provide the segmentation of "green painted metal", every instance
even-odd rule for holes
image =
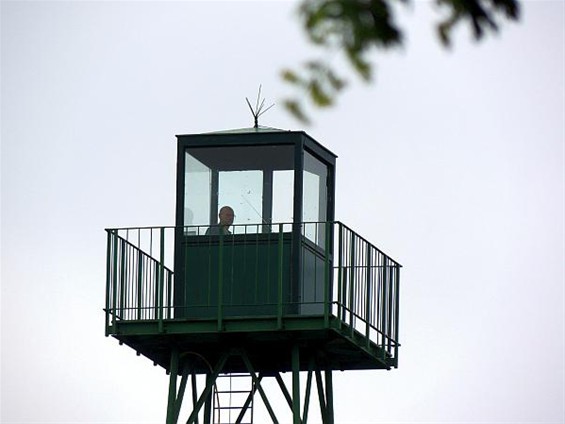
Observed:
[[[142,252],[138,249],[137,254],[138,269],[137,288],[137,319],[141,321],[142,315],[142,311],[141,309],[143,293],[142,294],[143,286],[143,277],[144,273],[143,260]]]
[[[284,236],[283,227],[284,227],[281,223],[279,226],[278,251],[278,274],[277,307],[277,318],[278,328],[281,329],[282,327],[283,305],[283,284],[284,276],[283,278],[284,256],[284,251],[283,244]]]
[[[158,275],[159,275],[157,291],[156,314],[158,318],[159,322],[159,329],[161,333],[163,330],[163,320],[164,292],[164,286],[165,276],[164,272],[165,270],[163,265],[165,260],[165,229],[161,227],[160,232],[160,258],[158,267],[159,271]]]
[[[111,273],[111,266],[112,262],[111,257],[111,253],[112,239],[110,234],[108,231],[107,236],[107,249],[106,282],[105,309],[107,311],[110,310],[111,287],[112,282]],[[110,319],[110,315],[106,312],[105,317],[105,335],[109,337]]]
[[[355,314],[356,304],[356,282],[355,276],[356,250],[355,235],[352,231],[350,234],[350,264],[348,269],[350,278],[349,281],[349,303],[348,307],[349,311],[349,322],[353,324],[350,327],[352,337],[355,327],[354,325],[356,316]]]
[[[400,286],[399,281],[400,267],[398,264],[394,267],[395,273],[395,277],[394,281],[395,287],[395,319],[394,334],[397,335],[399,334],[399,321],[400,299]],[[394,362],[395,360],[394,366],[398,368],[398,350],[399,344],[394,342]]]
[[[326,396],[326,400],[327,416],[328,421],[327,424],[334,424],[334,419],[333,396],[333,386],[332,369],[325,369]]]
[[[300,411],[301,411],[300,404],[300,380],[299,376],[300,372],[300,367],[299,363],[300,359],[299,347],[295,344],[292,348],[292,388],[293,398],[292,402],[293,418],[293,424],[301,424]]]
[[[186,366],[182,373],[181,382],[178,390],[177,399],[175,400],[174,413],[174,422],[178,422],[178,417],[179,417],[186,388],[188,379],[188,369]]]
[[[118,284],[118,265],[117,267],[118,259],[118,244],[119,238],[110,232],[109,233],[113,239],[113,248],[112,252],[108,252],[108,256],[112,255],[112,265],[113,263],[111,274],[112,272],[112,293],[110,294],[112,297],[112,323],[115,327],[116,320],[118,319],[117,312],[117,306],[118,292],[117,288]]]
[[[177,379],[179,364],[179,353],[178,349],[173,349],[171,356],[170,369],[170,376],[168,397],[168,401],[166,421],[167,424],[176,424],[175,413],[175,405],[177,401]]]
[[[106,334],[115,336],[160,364],[162,360],[147,353],[133,338],[139,336],[150,337],[164,335],[182,334],[190,341],[191,335],[242,332],[251,334],[278,330],[282,339],[288,337],[288,332],[334,330],[360,349],[371,354],[378,351],[377,361],[386,367],[396,366],[398,353],[399,283],[400,265],[340,222],[324,223],[303,223],[305,235],[309,225],[325,226],[326,239],[322,249],[303,236],[299,240],[302,269],[297,272],[299,280],[293,290],[300,290],[299,297],[290,296],[293,233],[285,232],[288,224],[273,224],[274,233],[248,232],[251,226],[240,226],[243,233],[225,236],[222,240],[207,236],[188,238],[184,262],[198,272],[185,273],[183,283],[192,291],[199,271],[205,280],[201,285],[207,292],[202,300],[189,302],[187,307],[177,304],[178,275],[173,275],[171,253],[175,236],[187,230],[174,227],[151,227],[108,230],[108,242],[106,297]],[[184,313],[189,307],[195,310],[201,307],[207,311],[192,319]],[[157,252],[158,260],[151,257],[151,252]],[[261,223],[257,228],[265,229]]]
[[[223,287],[224,281],[223,277],[224,267],[224,263],[223,259],[224,255],[224,235],[220,233],[219,237],[218,264],[218,290],[217,303],[218,325],[218,331],[221,331],[223,327],[222,323],[223,317]]]
[[[223,352],[213,368],[207,373],[205,387],[199,392],[197,388],[195,376],[192,370],[195,362],[194,355],[186,355],[177,349],[172,352],[170,359],[170,378],[166,424],[178,424],[182,402],[188,382],[189,373],[192,377],[191,385],[193,404],[193,408],[186,423],[197,423],[204,405],[203,424],[208,424],[212,422],[226,422],[224,416],[212,414],[212,408],[205,405],[210,405],[210,398],[224,368],[230,360],[237,359],[245,364],[246,372],[254,383],[235,420],[230,422],[241,424],[247,410],[253,402],[254,395],[258,392],[273,423],[290,422],[285,416],[284,411],[276,411],[271,403],[268,394],[262,384],[265,379],[265,375],[257,372],[246,350],[242,349],[233,349]],[[315,374],[322,424],[334,424],[332,371],[318,361],[316,352],[301,352],[299,344],[293,344],[290,354],[293,365],[291,391],[290,393],[279,373],[273,374],[290,408],[293,424],[307,424],[311,400],[312,380]],[[302,398],[299,361],[306,361],[308,365],[306,384]],[[178,375],[182,376],[180,384],[177,390]],[[304,409],[301,411],[302,399]],[[322,367],[325,372],[322,378]]]
[[[306,423],[308,418],[310,399],[312,383],[312,378],[314,366],[314,357],[310,357],[309,366],[307,373],[307,379],[305,391],[304,406],[302,418],[303,422]]]
[[[324,296],[323,294],[324,304],[324,322],[326,327],[329,328],[330,302],[330,291],[331,287],[330,280],[330,269],[331,263],[330,256],[329,252],[331,251],[330,246],[330,237],[331,233],[330,230],[331,226],[327,224],[324,224],[325,236],[325,243],[324,250],[326,253],[324,256],[324,273],[323,282],[324,280],[323,288]]]
[[[323,423],[328,423],[329,418],[328,417],[327,404],[326,406],[325,393],[320,370],[316,365],[315,372],[316,382],[317,386],[318,396],[322,418]]]
[[[258,128],[215,133],[178,136],[176,226],[108,229],[106,274],[105,334],[116,338],[170,372],[166,423],[177,424],[190,373],[193,409],[187,422],[210,424],[218,407],[213,402],[213,391],[221,373],[248,372],[253,384],[235,423],[242,424],[247,408],[253,408],[253,397],[258,392],[273,422],[289,422],[288,417],[278,417],[262,385],[265,376],[274,376],[289,406],[293,424],[307,424],[314,377],[323,424],[334,424],[332,370],[365,369],[389,369],[398,365],[400,265],[346,225],[334,220],[335,155],[305,133]],[[185,213],[189,210],[202,212],[206,217],[194,222],[216,224],[220,199],[221,173],[250,170],[262,173],[261,223],[230,226],[230,234],[208,234],[208,226],[185,225]],[[292,201],[292,222],[273,224],[274,182],[277,171],[292,172],[292,194],[285,201]],[[209,195],[201,204],[194,202],[188,162],[192,158],[205,166],[210,178]],[[318,200],[307,188],[306,173],[312,171],[312,160],[318,164]],[[306,218],[310,199],[318,202],[317,222],[300,222]],[[292,388],[289,393],[280,373],[290,371]],[[196,375],[205,375],[205,388],[198,393]],[[302,400],[300,374],[307,371],[306,386]]]
[[[197,403],[198,399],[197,398],[197,384],[196,375],[193,371],[191,374],[191,379],[192,397],[193,407],[195,407]],[[196,424],[198,424],[198,416],[196,420]],[[178,416],[177,419],[178,421]]]
[[[283,233],[281,238],[277,233],[267,234],[243,234],[210,236],[202,235],[187,237],[182,245],[181,263],[175,276],[175,317],[191,319],[216,317],[221,330],[221,322],[224,318],[233,316],[276,315],[279,300],[289,297],[289,276],[290,240],[288,234]],[[283,289],[282,298],[278,294],[281,284]],[[285,308],[291,307],[288,302],[282,302]]]
[[[212,412],[212,396],[211,392],[205,399],[204,408],[204,424],[211,424]],[[212,371],[206,374],[206,382],[207,386],[215,384],[215,379],[217,376],[214,379]],[[195,420],[195,424],[198,424],[198,415],[196,415]],[[193,405],[196,410],[196,407],[198,402]]]
[[[373,288],[372,279],[373,270],[372,265],[372,257],[371,252],[368,248],[366,252],[367,256],[366,258],[367,264],[366,281],[366,285],[367,295],[365,301],[365,316],[369,317],[371,313],[371,308],[372,292]],[[370,321],[367,319],[365,322],[365,333],[367,341],[367,349],[370,345]]]

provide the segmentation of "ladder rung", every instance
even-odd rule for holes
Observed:
[[[250,390],[224,390],[222,391],[218,390],[215,392],[219,394],[230,393],[249,393],[252,391]]]
[[[222,421],[217,423],[218,424],[234,424],[230,421],[231,422]],[[239,424],[253,424],[253,422],[251,421],[243,421]]]
[[[251,375],[247,374],[233,375],[229,375],[230,374],[226,375],[220,375],[216,378],[250,378],[250,379],[252,378]]]
[[[214,408],[217,410],[239,410],[241,409],[243,405],[241,406],[234,406],[218,407]]]

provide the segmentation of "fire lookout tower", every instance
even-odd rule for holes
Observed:
[[[192,408],[187,423],[252,423],[254,400],[261,399],[273,422],[281,422],[262,383],[274,377],[287,401],[293,424],[307,423],[314,379],[323,423],[334,423],[332,376],[333,370],[396,369],[398,362],[399,264],[334,217],[335,155],[304,132],[257,127],[247,129],[202,134],[178,135],[176,225],[168,227],[120,228],[107,229],[106,332],[165,369],[170,376],[166,424],[177,423],[188,381],[192,390]],[[205,375],[204,388],[197,389],[197,375]],[[220,216],[222,210],[233,213],[227,222]],[[280,374],[290,372],[288,389]],[[301,371],[306,377],[301,386]]]

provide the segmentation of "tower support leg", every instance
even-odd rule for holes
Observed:
[[[170,371],[170,376],[168,397],[168,401],[166,421],[167,424],[176,424],[175,413],[175,406],[177,402],[177,380],[179,361],[179,354],[178,349],[174,349],[171,354],[171,359],[169,373]]]
[[[332,370],[327,368],[325,372],[326,394],[326,400],[327,416],[328,420],[327,424],[334,424],[333,396],[333,389]]]
[[[179,361],[179,352],[174,350],[171,355],[170,380],[166,424],[177,424],[181,406],[189,376],[192,377],[192,391],[193,409],[186,424],[198,424],[198,418],[204,406],[204,419],[203,424],[210,424],[212,420],[212,399],[214,386],[227,361],[230,356],[239,356],[253,381],[253,385],[234,423],[241,423],[246,412],[253,400],[254,395],[258,392],[273,423],[277,424],[281,421],[277,416],[261,383],[265,376],[261,373],[256,372],[247,353],[243,350],[240,349],[224,353],[219,359],[214,368],[206,376],[205,388],[199,393],[197,392],[196,377],[194,373],[194,368],[185,362],[180,366]],[[332,371],[320,362],[316,352],[301,352],[297,344],[291,351],[291,386],[289,391],[280,374],[275,372],[274,376],[288,404],[292,417],[292,424],[307,424],[314,377],[317,390],[321,416],[323,424],[334,424],[333,389]],[[300,368],[301,359],[309,362],[303,400],[301,398]],[[180,386],[177,391],[178,370],[182,370]],[[287,414],[284,421],[289,421]]]
[[[293,395],[292,404],[293,420],[293,424],[301,424],[300,409],[300,380],[299,376],[300,372],[299,353],[299,349],[297,345],[292,347],[292,397]]]

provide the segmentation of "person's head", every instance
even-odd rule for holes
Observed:
[[[219,214],[219,224],[224,227],[227,228],[233,224],[234,219],[235,215],[233,209],[228,206],[224,206],[220,209]]]

